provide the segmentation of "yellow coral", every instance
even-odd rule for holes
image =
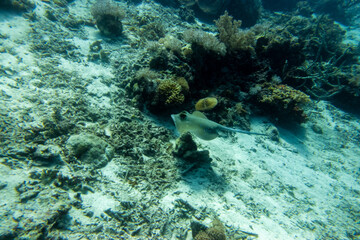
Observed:
[[[184,94],[188,94],[190,90],[189,84],[188,83],[184,77],[176,77],[175,80],[181,87],[182,91]]]
[[[287,108],[290,103],[301,104],[303,104],[309,102],[310,100],[309,96],[304,93],[289,86],[285,85],[271,85],[266,87],[266,94],[263,94],[261,99],[260,102],[269,103],[273,104],[277,102],[281,102],[282,103],[284,108]]]
[[[184,95],[182,93],[182,88],[180,84],[174,81],[170,80],[163,80],[159,85],[157,91],[159,95],[160,100],[166,105],[179,105],[183,103],[185,99]]]
[[[216,98],[212,97],[208,97],[206,98],[200,99],[195,105],[195,109],[198,111],[204,111],[213,109],[217,104],[218,102]]]

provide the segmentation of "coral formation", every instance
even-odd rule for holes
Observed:
[[[162,80],[158,86],[157,91],[157,96],[158,98],[160,103],[165,106],[176,106],[180,105],[184,102],[185,98],[184,94],[182,92],[182,86],[178,83],[176,81],[170,80]]]
[[[73,135],[67,140],[66,145],[70,152],[71,156],[79,160],[84,164],[88,164],[90,167],[99,168],[103,167],[112,159],[114,152],[114,148],[100,138],[96,136],[89,134],[81,134],[77,135]]]
[[[211,224],[211,227],[206,229],[207,230],[200,230],[197,234],[196,232],[195,240],[226,240],[225,229],[224,225],[222,223],[219,219],[214,219]]]
[[[179,54],[181,54],[182,50],[182,42],[178,39],[172,36],[168,35],[167,35],[163,38],[159,39],[159,43],[163,44],[165,47],[166,48],[170,50],[174,53]]]
[[[206,98],[200,99],[195,105],[195,109],[198,111],[205,111],[213,109],[217,104],[218,102],[216,98],[212,97],[208,97]]]
[[[292,120],[299,123],[305,122],[307,120],[307,116],[304,112],[303,106],[311,101],[310,100],[309,96],[298,90],[296,90],[289,86],[285,85],[278,85],[264,84],[259,96],[260,97],[259,102],[266,105],[264,109],[274,117],[279,119],[279,121],[290,121]]]
[[[197,46],[201,47],[206,51],[210,51],[219,55],[224,56],[226,53],[226,48],[225,44],[221,42],[213,35],[204,31],[200,30],[196,30],[190,29],[192,30],[185,30],[183,36],[185,41],[186,41],[192,44],[194,48],[199,47]]]
[[[124,18],[125,14],[123,10],[115,3],[111,0],[97,0],[94,4],[91,9],[91,13],[95,20],[98,28],[100,32],[104,35],[109,37],[113,37],[120,36],[122,32],[123,28],[121,20]]]
[[[227,11],[225,11],[224,15],[220,16],[218,20],[215,20],[216,25],[219,33],[219,37],[220,41],[226,45],[228,51],[251,50],[252,50],[255,43],[255,36],[253,32],[249,31],[240,30],[241,25],[242,21],[238,20],[234,20],[233,17],[229,16]]]
[[[165,36],[165,29],[163,24],[161,23],[163,22],[157,21],[155,19],[155,21],[145,24],[141,26],[140,31],[141,36],[147,39],[148,40],[158,40],[163,37]]]

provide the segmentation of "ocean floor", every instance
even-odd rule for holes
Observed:
[[[1,116],[0,181],[0,239],[192,239],[193,223],[209,227],[215,219],[221,220],[228,239],[360,239],[360,117],[343,111],[324,101],[313,101],[306,110],[309,121],[296,127],[282,127],[275,125],[266,117],[255,116],[251,117],[251,131],[265,133],[270,136],[258,136],[235,133],[207,141],[194,137],[199,150],[208,150],[211,162],[207,164],[187,165],[171,155],[177,136],[170,117],[158,119],[135,108],[120,84],[132,76],[143,60],[144,49],[134,48],[141,40],[130,31],[131,21],[124,18],[124,33],[127,38],[118,40],[104,39],[92,23],[87,0],[76,0],[64,7],[53,2],[37,0],[35,12],[22,14],[0,11],[0,112]],[[171,9],[150,2],[126,7],[129,14],[144,13],[171,17]],[[96,57],[89,47],[97,40],[109,54],[108,59],[92,60]],[[180,20],[175,18],[168,23],[169,31],[176,32],[176,25]]]

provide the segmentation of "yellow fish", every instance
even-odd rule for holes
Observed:
[[[219,136],[219,132],[223,131],[228,132],[236,132],[248,134],[261,135],[265,135],[265,134],[253,132],[250,132],[238,129],[235,129],[223,126],[217,123],[206,118],[204,114],[198,111],[196,111],[191,114],[185,111],[180,112],[182,113],[176,114],[172,114],[171,116],[175,124],[177,131],[181,134],[187,132],[189,132],[204,140],[210,140],[214,139]]]

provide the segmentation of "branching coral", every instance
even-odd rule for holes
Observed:
[[[252,50],[255,43],[255,34],[250,31],[241,31],[240,29],[242,22],[239,20],[234,20],[233,17],[229,16],[227,11],[225,11],[224,15],[220,16],[220,18],[215,21],[217,28],[218,28],[220,41],[224,43],[229,51],[248,50]]]

